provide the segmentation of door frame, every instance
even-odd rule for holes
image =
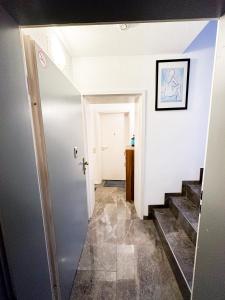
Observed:
[[[139,170],[138,174],[135,179],[134,188],[134,202],[137,212],[139,218],[143,219],[144,215],[144,206],[145,176],[145,146],[146,124],[146,118],[145,111],[146,113],[147,90],[122,90],[102,91],[100,90],[92,92],[84,93],[82,95],[83,122],[84,130],[85,156],[87,157],[87,161],[90,162],[90,158],[92,149],[90,149],[90,144],[88,136],[88,130],[90,125],[89,120],[89,110],[88,106],[90,103],[87,97],[106,96],[129,96],[134,97],[135,100],[134,103],[138,103],[140,108],[139,114],[139,131],[140,149],[138,159],[136,157],[136,162],[135,169]],[[94,209],[95,199],[95,188],[93,183],[92,185],[92,171],[90,166],[87,171],[86,177],[87,187],[87,198],[88,210],[89,218],[91,218]]]
[[[49,270],[52,293],[52,298],[55,300],[61,300],[61,296],[59,274],[56,251],[56,245],[54,225],[52,210],[52,204],[49,186],[49,178],[47,158],[45,140],[43,120],[41,104],[41,100],[36,55],[36,43],[30,36],[22,34],[22,41],[24,57],[24,67],[27,80],[28,99],[30,100],[31,117],[33,136],[38,178],[41,198],[41,202],[45,235],[47,253],[48,257]]]

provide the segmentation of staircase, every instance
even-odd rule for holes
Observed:
[[[185,299],[190,299],[191,293],[193,272],[196,240],[200,207],[201,185],[201,181],[187,181],[182,183],[182,193],[178,194],[166,194],[165,199],[166,206],[159,208],[152,207],[152,211],[155,224],[163,243],[164,248],[179,285],[184,298]]]

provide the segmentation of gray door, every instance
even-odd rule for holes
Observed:
[[[36,52],[40,92],[47,156],[50,190],[50,197],[52,202],[57,256],[61,294],[63,299],[69,299],[73,281],[87,232],[88,218],[86,192],[86,180],[82,168],[82,161],[84,154],[82,128],[82,117],[81,96],[73,85],[39,47],[36,47]],[[77,149],[77,157],[75,154],[75,149]]]
[[[43,222],[41,201],[40,197],[32,130],[30,108],[27,93],[22,50],[19,28],[14,21],[0,6],[0,146],[0,217],[6,254],[12,283],[16,299],[20,300],[38,300],[43,299],[48,300],[52,299],[51,288]]]

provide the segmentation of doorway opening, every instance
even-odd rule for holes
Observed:
[[[193,269],[199,212],[199,204],[201,188],[198,178],[199,168],[203,166],[209,104],[216,27],[214,23],[206,22],[155,24],[132,24],[123,32],[117,25],[79,26],[56,29],[50,28],[44,36],[37,31],[33,35],[44,50],[38,48],[37,59],[44,74],[48,68],[45,58],[45,50],[60,70],[76,87],[79,100],[79,113],[82,100],[85,155],[82,161],[77,159],[81,148],[74,142],[69,151],[79,166],[84,165],[83,171],[87,189],[87,201],[83,199],[81,203],[88,203],[88,215],[90,220],[86,242],[84,246],[84,262],[81,258],[79,270],[91,272],[93,269],[99,271],[98,261],[102,254],[102,248],[107,247],[107,256],[111,262],[111,248],[114,252],[114,258],[120,259],[118,248],[123,252],[123,245],[126,244],[126,254],[130,253],[134,262],[138,256],[137,243],[154,244],[157,239],[152,220],[143,221],[143,216],[153,218],[167,251],[183,294],[189,297],[191,292]],[[155,110],[155,101],[156,83],[163,83],[155,75],[157,61],[174,61],[187,59],[191,61],[190,83],[188,89],[188,108],[179,112],[174,105],[174,111],[169,109],[162,112]],[[133,196],[131,191],[130,219],[124,213],[130,203],[125,202],[124,187],[128,187],[127,165],[124,153],[128,150],[134,154],[133,178]],[[213,32],[210,47],[202,48],[202,36],[209,36],[208,31]],[[174,41],[179,41],[179,45],[175,43],[167,43],[163,46],[165,37],[175,32]],[[83,125],[77,123],[74,116],[72,128],[76,128],[79,137]],[[105,195],[112,185],[119,187],[113,195]],[[196,78],[200,78],[203,73],[208,76],[196,86]],[[168,228],[172,228],[175,238],[170,241]],[[106,270],[120,273],[115,264]],[[76,217],[79,225],[84,218],[80,212]],[[106,262],[102,262],[100,271],[105,271]],[[127,228],[133,230],[127,240]],[[64,193],[58,200],[64,206],[61,200],[68,194]],[[54,92],[61,84],[55,85],[51,86]],[[129,278],[131,271],[127,270],[125,279]],[[133,210],[137,212],[139,219],[132,215]],[[136,139],[133,148],[131,144],[132,137]],[[182,180],[186,180],[180,194]],[[164,198],[165,193],[170,194],[170,198]],[[140,242],[142,234],[147,238]],[[79,205],[72,207],[78,212]],[[165,274],[165,270],[160,270],[160,275]],[[59,217],[64,209],[58,211]],[[55,121],[59,125],[58,115]],[[67,123],[69,119],[67,117],[63,120]],[[74,242],[74,233],[70,241]],[[116,227],[122,226],[121,232]],[[182,242],[179,234],[182,231]],[[100,255],[96,256],[93,249]],[[198,107],[205,107],[201,111]],[[99,36],[104,38],[98,41]],[[121,47],[112,47],[118,44]],[[58,114],[62,116],[61,109]],[[159,30],[160,34],[154,35]],[[145,35],[151,33],[151,37]],[[124,233],[121,239],[120,233]]]
[[[144,151],[145,119],[144,121],[145,92],[131,93],[124,92],[122,93],[114,93],[107,94],[83,95],[84,124],[85,132],[86,157],[89,162],[89,166],[87,174],[87,188],[89,216],[91,218],[95,204],[95,190],[97,185],[101,185],[111,187],[116,186],[126,189],[126,200],[134,203],[138,216],[142,219],[143,211],[142,197],[144,176],[143,168],[144,158]],[[129,154],[132,160],[130,161]]]

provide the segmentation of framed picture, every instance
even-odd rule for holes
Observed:
[[[187,109],[188,101],[188,93],[189,77],[190,63],[190,59],[178,59],[174,60],[156,60],[156,93],[155,110],[176,110]]]

